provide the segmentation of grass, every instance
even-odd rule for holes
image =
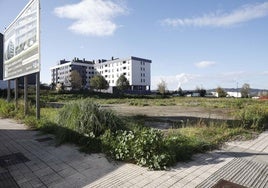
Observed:
[[[124,104],[136,106],[172,106],[176,105],[180,106],[199,107],[204,107],[213,109],[214,108],[226,108],[234,110],[238,109],[242,109],[247,106],[258,104],[262,104],[263,105],[268,106],[268,101],[263,101],[248,99],[224,98],[204,98],[196,97],[198,98],[188,97],[171,97],[167,96],[163,98],[163,97],[155,95],[142,96],[128,95],[115,96],[110,94],[96,93],[87,92],[67,93],[46,92],[41,94],[41,103],[45,105],[46,102],[59,102],[63,103],[73,101],[71,100],[84,99],[89,98],[100,104]],[[34,95],[33,97],[34,101]]]
[[[241,127],[230,127],[226,124],[221,125],[213,124],[214,125],[196,126],[186,127],[178,129],[173,129],[169,130],[167,134],[170,135],[175,135],[180,134],[188,137],[194,139],[202,141],[207,144],[210,148],[208,149],[213,149],[218,147],[222,144],[227,141],[236,139],[243,140],[247,140],[254,137],[257,133],[257,132],[250,130],[245,129]]]
[[[62,96],[54,94],[58,98],[54,100],[64,102],[71,100],[67,105],[61,109],[47,108],[41,108],[41,120],[36,120],[33,106],[29,104],[29,115],[24,116],[22,102],[19,102],[19,108],[15,109],[14,103],[8,103],[4,100],[0,98],[0,116],[6,118],[14,118],[19,120],[31,127],[49,133],[55,134],[59,144],[67,142],[71,142],[80,146],[82,150],[89,153],[96,152],[103,152],[108,153],[116,159],[131,161],[150,168],[157,169],[161,169],[178,161],[185,160],[189,160],[193,154],[206,151],[220,147],[226,141],[237,139],[241,140],[253,138],[258,132],[263,130],[265,125],[268,121],[268,102],[248,99],[215,99],[193,98],[155,98],[151,97],[141,98],[111,98],[90,96],[77,95],[85,99],[76,100],[75,95],[63,94]],[[145,120],[155,121],[149,117],[144,116],[126,117],[120,117],[113,112],[102,109],[99,104],[105,104],[124,103],[129,105],[146,106],[174,105],[187,106],[200,106],[211,109],[216,108],[227,108],[237,112],[233,115],[239,120],[237,124],[232,124],[226,121],[196,121],[188,122],[186,126],[178,126],[182,128],[176,128],[158,132],[144,126]],[[52,102],[53,96],[48,95],[48,96]]]

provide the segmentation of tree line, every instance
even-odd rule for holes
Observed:
[[[177,96],[185,96],[189,94],[191,95],[196,94],[196,96],[202,97],[209,96],[207,92],[208,91],[202,88],[198,87],[193,91],[183,91],[181,87],[179,87],[178,90],[174,91],[173,94],[175,94]],[[158,83],[157,88],[157,90],[159,94],[164,95],[168,94],[169,92],[168,93],[167,83],[163,80],[162,80]],[[241,96],[243,98],[249,98],[250,96],[250,91],[251,89],[249,84],[248,83],[244,83],[240,90]],[[217,87],[215,91],[217,92],[219,98],[220,97],[227,97],[228,93],[221,87],[219,87],[221,86]],[[238,93],[238,89],[237,87],[237,91]]]
[[[106,90],[109,88],[109,84],[107,80],[101,75],[97,74],[99,75],[96,75],[89,80],[90,89],[97,90],[97,91]],[[80,90],[84,88],[86,83],[83,80],[80,74],[77,70],[73,70],[71,73],[69,83],[71,84],[69,85],[72,90]],[[129,89],[130,84],[126,77],[122,74],[117,80],[116,82],[116,86],[119,91],[123,91]],[[57,83],[59,84],[52,83],[52,89],[56,89],[57,91],[61,91],[65,90],[66,85],[65,87],[64,83]]]

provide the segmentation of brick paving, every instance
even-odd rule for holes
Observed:
[[[82,187],[164,187],[211,187],[217,183],[221,178],[248,187],[268,187],[268,130],[261,134],[257,139],[243,142],[232,142],[228,143],[222,149],[203,154],[198,154],[194,156],[192,161],[178,163],[170,169],[166,171],[151,171],[145,168],[132,164],[121,163],[121,162],[108,161],[103,154],[92,154],[90,155],[79,152],[77,147],[69,144],[67,145],[55,146],[55,142],[52,135],[44,135],[36,131],[29,130],[23,125],[8,119],[0,119],[0,187],[32,187],[36,188],[49,187],[61,188]],[[6,158],[6,156],[13,156],[13,158]]]

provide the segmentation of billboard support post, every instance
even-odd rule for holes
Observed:
[[[28,81],[27,76],[24,76],[24,115],[26,116],[28,113]]]
[[[4,80],[16,80],[15,92],[15,96],[16,108],[18,111],[18,106],[17,102],[18,98],[18,78],[24,77],[24,114],[27,115],[28,113],[28,82],[27,75],[36,74],[36,109],[37,107],[36,115],[37,119],[40,115],[40,108],[39,104],[40,86],[40,0],[30,0],[29,2],[10,25],[6,29],[4,33],[4,61],[3,66],[4,76]]]
[[[15,95],[14,99],[15,101],[15,108],[17,112],[18,108],[18,78],[16,78],[15,81],[14,94],[15,92],[14,96]]]
[[[7,85],[7,102],[10,102],[11,98],[10,93],[10,80],[8,80]]]
[[[38,71],[36,74],[36,119],[40,119],[40,74]]]

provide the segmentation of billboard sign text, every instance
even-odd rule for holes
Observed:
[[[31,0],[17,17],[4,32],[4,80],[8,80],[20,77],[34,73],[40,72],[40,54],[39,56],[40,46],[39,42],[40,34],[40,24],[39,26],[40,5],[39,0]]]

